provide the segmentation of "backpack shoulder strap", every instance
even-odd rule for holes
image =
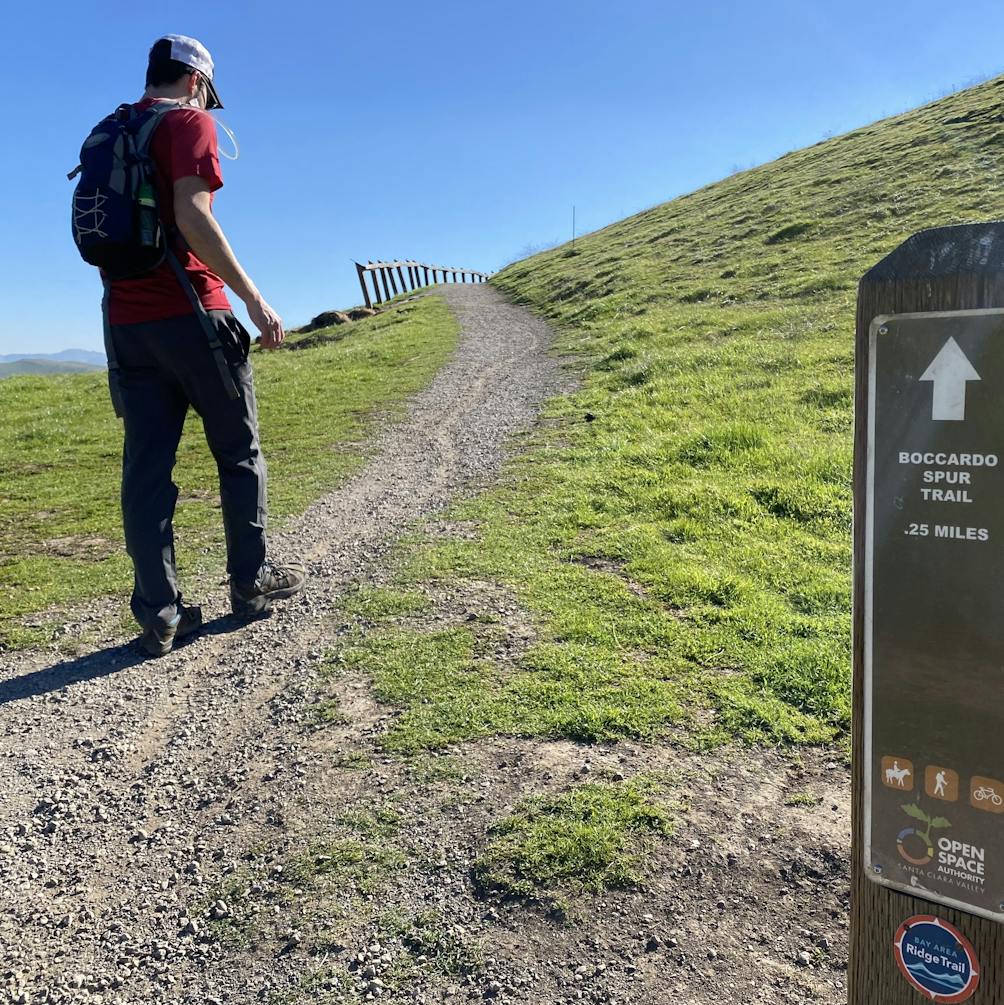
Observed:
[[[168,244],[166,255],[175,273],[193,308],[195,314],[204,331],[228,396],[232,400],[238,399],[240,395],[229,369],[212,321],[207,312],[184,267]]]
[[[110,395],[116,417],[122,418],[124,414],[124,408],[121,395],[119,367],[112,336],[109,314],[109,308],[111,292],[111,282],[107,278],[104,282],[104,291],[102,299],[102,310],[104,341],[107,363],[107,372]]]
[[[139,113],[137,117],[145,117],[144,121],[140,124],[135,133],[135,148],[138,156],[146,156],[147,151],[154,132],[167,113],[187,106],[171,102],[160,102]]]

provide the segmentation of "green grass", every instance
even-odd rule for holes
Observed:
[[[188,915],[205,930],[212,931],[213,937],[231,949],[247,949],[263,934],[250,910],[249,890],[261,875],[261,865],[248,861],[240,863],[234,873],[214,879],[187,908]],[[218,901],[223,901],[227,908],[227,914],[221,918],[211,916],[211,908]]]
[[[422,967],[426,973],[432,972],[447,977],[459,977],[479,971],[484,965],[484,950],[479,942],[458,931],[451,923],[451,919],[434,909],[425,909],[410,917],[399,917],[389,914],[383,918],[380,927],[386,934],[400,939],[411,957],[425,957]]]
[[[402,814],[392,806],[377,806],[363,807],[345,811],[336,819],[337,823],[365,837],[372,838],[391,838],[398,833],[402,824]]]
[[[0,646],[37,641],[50,631],[25,629],[23,617],[100,595],[126,595],[131,587],[131,569],[122,544],[119,505],[121,429],[111,410],[104,373],[40,378],[16,377],[0,382],[0,409],[6,420],[0,427]],[[269,470],[269,507],[273,525],[303,510],[310,502],[345,479],[366,460],[361,445],[378,410],[393,418],[401,412],[405,398],[427,384],[457,343],[457,325],[440,298],[424,298],[369,319],[338,327],[341,340],[298,351],[256,352],[253,358],[263,446]],[[181,495],[175,521],[180,574],[190,581],[198,570],[221,572],[225,558],[215,468],[196,416],[191,412],[174,471]]]
[[[429,633],[418,623],[371,633],[350,658],[373,673],[381,696],[404,709],[386,742],[403,750],[499,732],[588,738],[645,737],[686,723],[695,744],[738,738],[760,743],[847,742],[849,725],[852,402],[855,283],[869,267],[918,229],[1004,215],[1004,192],[999,181],[1004,134],[999,122],[1003,78],[734,176],[557,248],[508,266],[492,282],[554,323],[561,353],[574,354],[584,363],[583,391],[551,402],[525,453],[508,464],[498,488],[453,506],[447,516],[479,525],[473,539],[428,539],[402,551],[401,588],[425,581],[496,580],[515,594],[542,641],[513,669],[479,656],[480,627],[464,623]]]
[[[314,841],[307,850],[291,858],[285,867],[283,877],[286,882],[302,887],[335,889],[371,895],[378,891],[390,873],[402,870],[407,863],[403,854],[392,845],[381,841],[348,837]]]
[[[349,770],[365,770],[371,768],[373,763],[371,758],[362,751],[354,751],[350,750],[336,753],[332,757],[331,762],[334,767]]]
[[[466,777],[462,763],[455,758],[444,756],[438,756],[426,754],[410,758],[407,767],[408,777],[415,783],[422,785],[431,785],[441,782],[461,781]]]
[[[482,970],[486,962],[482,942],[470,938],[466,932],[437,910],[425,909],[413,914],[395,908],[383,912],[374,919],[372,936],[386,946],[392,939],[400,945],[389,967],[380,973],[384,988],[380,1001],[414,1002],[415,989],[434,979],[459,982]],[[324,962],[319,966],[310,967],[301,979],[293,996],[274,999],[275,1005],[292,1001],[337,1005],[359,1005],[368,999],[361,967],[356,965],[352,971],[344,964]],[[319,952],[315,956],[326,961],[326,954]]]
[[[786,796],[784,800],[784,806],[797,807],[801,806],[812,807],[819,805],[822,801],[822,797],[805,792],[801,792]]]
[[[429,608],[429,603],[421,592],[417,590],[406,591],[370,586],[363,586],[344,595],[341,600],[341,607],[347,613],[356,615],[362,618],[377,620],[419,613]]]
[[[650,797],[663,787],[647,777],[618,784],[582,784],[556,797],[530,797],[519,804],[512,814],[490,829],[488,845],[474,864],[474,876],[481,887],[545,902],[561,904],[564,891],[597,893],[612,887],[634,887],[643,883],[643,864],[653,838],[669,836],[673,829],[669,811]]]
[[[477,651],[491,629],[474,630],[460,627],[425,633],[403,628],[371,633],[339,653],[346,666],[372,674],[377,698],[405,708],[388,731],[376,740],[384,750],[412,754],[470,738],[504,734],[528,736],[553,735],[593,742],[628,735],[643,738],[654,736],[665,724],[681,718],[681,680],[659,680],[631,661],[584,644],[575,646],[544,643],[531,649],[519,671],[506,673]]]

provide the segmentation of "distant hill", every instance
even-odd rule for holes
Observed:
[[[105,368],[103,365],[99,366],[81,362],[63,361],[47,358],[29,358],[27,359],[18,359],[12,362],[0,362],[0,379],[20,375],[47,375],[61,373],[76,373],[91,372]]]
[[[25,360],[50,361],[60,363],[79,363],[88,364],[93,367],[104,368],[106,364],[105,355],[100,352],[78,349],[68,349],[53,353],[17,353],[4,355],[0,353],[0,364],[13,363]]]

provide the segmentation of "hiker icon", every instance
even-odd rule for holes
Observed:
[[[932,798],[948,802],[954,802],[958,800],[959,792],[959,774],[952,769],[939,765],[927,765],[925,771],[925,793]]]

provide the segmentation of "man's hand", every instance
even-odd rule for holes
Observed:
[[[267,302],[259,296],[246,304],[250,320],[261,334],[261,346],[266,349],[273,349],[278,347],[284,339],[284,329],[280,318]]]
[[[174,181],[174,210],[178,228],[199,259],[221,278],[245,304],[251,321],[261,334],[261,346],[267,349],[277,348],[285,338],[281,319],[262,297],[239,263],[219,225],[211,213],[211,196],[208,183],[203,177],[187,176]]]

